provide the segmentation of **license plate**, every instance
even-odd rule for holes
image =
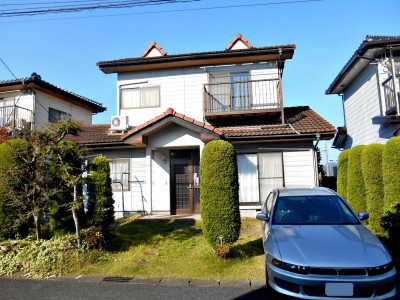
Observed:
[[[325,288],[325,292],[326,296],[353,296],[353,289],[354,291],[353,284],[351,283],[326,283]]]

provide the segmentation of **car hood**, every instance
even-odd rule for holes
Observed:
[[[367,229],[362,225],[302,225],[297,226],[287,225],[283,226],[275,224],[272,228],[272,236],[278,248],[281,255],[281,260],[295,264],[316,267],[346,267],[350,268],[379,266],[387,263],[391,260],[390,256],[380,241]]]

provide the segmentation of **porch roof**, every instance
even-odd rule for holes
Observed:
[[[107,144],[108,145],[119,145],[123,144],[121,137],[122,134],[111,131],[111,124],[92,124],[88,125],[86,124],[81,126],[81,130],[77,136],[67,135],[66,139],[76,142],[76,143],[88,146],[95,146]]]

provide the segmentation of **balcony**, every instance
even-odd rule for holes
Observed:
[[[33,129],[33,114],[31,110],[17,106],[4,106],[0,108],[0,127],[7,127],[13,129]]]
[[[400,100],[400,94],[398,91],[398,94],[396,98],[393,83],[392,76],[391,76],[384,81],[383,81],[382,85],[384,89],[384,96],[386,108],[386,115],[391,115],[396,114],[396,100],[397,102],[399,98]],[[396,76],[397,84],[397,90],[399,91],[400,84],[400,77]]]
[[[265,79],[261,80],[232,81],[204,84],[204,90],[203,90],[205,117],[209,119],[226,116],[239,115],[257,115],[262,114],[282,112],[283,108],[281,81],[280,79]]]

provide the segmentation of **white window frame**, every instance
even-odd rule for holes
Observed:
[[[158,85],[145,85],[147,86],[143,86],[125,87],[120,89],[120,108],[121,110],[132,109],[149,108],[160,107],[160,86]],[[129,91],[137,91],[138,93],[138,104],[136,105],[132,103],[131,105],[124,104],[124,100],[123,98],[124,92],[128,92]],[[157,89],[157,99],[155,99],[154,104],[146,105],[144,97],[144,94],[146,91],[151,89]]]
[[[123,191],[129,191],[130,189],[130,159],[128,158],[118,158],[114,159],[110,159],[109,161],[110,165],[110,175],[112,182],[112,190],[115,191],[122,191],[122,186],[120,182],[124,183],[123,184]],[[116,170],[117,164],[115,163],[124,163],[128,164],[122,169],[124,170]]]
[[[256,166],[254,170],[256,173],[249,176],[254,176],[254,174],[257,179],[257,183],[253,182],[254,178],[248,178],[251,182],[245,184],[246,176],[240,172],[238,172],[239,179],[239,201],[240,205],[246,205],[263,204],[272,189],[268,190],[263,189],[262,181],[268,182],[269,181],[275,181],[280,183],[274,187],[281,187],[285,186],[284,165],[283,152],[279,151],[274,152],[248,153],[242,153],[237,155],[238,159],[238,171],[242,168],[246,168],[247,173],[251,168],[251,166],[247,167],[244,165],[240,168],[240,163],[241,157],[247,157],[251,161],[255,160]],[[263,171],[261,168],[261,161],[260,156],[272,155],[271,154],[275,155],[276,157],[280,157],[280,161],[277,162],[281,168],[279,174],[269,174],[263,175]],[[243,186],[247,186],[247,190],[250,183],[251,187],[252,193],[257,192],[258,201],[251,201],[256,196],[252,195],[250,198],[251,200],[246,201],[245,197],[246,191],[240,189]]]

